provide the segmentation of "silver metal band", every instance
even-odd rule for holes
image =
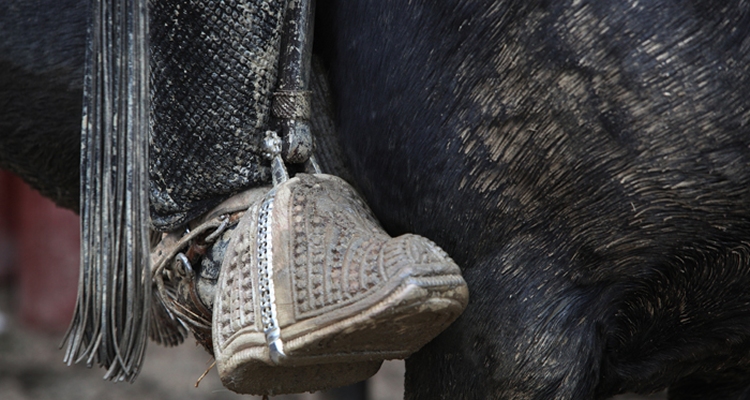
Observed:
[[[261,320],[269,349],[270,358],[277,365],[285,356],[276,312],[273,279],[273,261],[272,228],[270,223],[276,191],[272,189],[267,195],[260,209],[258,219],[257,246],[260,300],[261,304]]]

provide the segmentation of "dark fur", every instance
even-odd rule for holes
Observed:
[[[3,0],[0,10],[0,167],[17,173],[36,189],[59,205],[78,212],[79,180],[79,159],[83,72],[86,30],[86,2],[78,0]]]
[[[407,397],[411,399],[600,399],[626,391],[650,392],[669,386],[671,399],[745,399],[750,391],[750,50],[750,4],[740,0],[621,1],[318,0],[317,49],[330,67],[341,135],[355,178],[384,225],[393,233],[416,232],[437,241],[464,268],[472,300],[464,315],[448,330],[407,362]],[[77,193],[77,167],[18,167],[18,154],[40,154],[50,148],[69,161],[75,158],[78,129],[39,120],[42,109],[12,120],[4,108],[0,160],[39,182],[47,193]],[[35,97],[18,99],[17,76],[41,76],[59,84],[68,70],[43,67],[3,55],[0,101],[22,104],[55,97],[67,90],[31,90]],[[39,121],[38,138],[59,133],[70,140],[29,139],[31,144],[8,141],[20,126]],[[49,106],[48,114],[60,121],[77,121],[80,104],[68,99]],[[51,172],[62,172],[68,180],[52,178]],[[80,88],[79,80],[66,87]]]
[[[699,385],[733,388],[734,398],[747,387],[750,334],[750,3],[739,1],[436,1],[336,0],[320,7],[330,14],[334,49],[329,55],[341,135],[355,177],[377,215],[392,233],[415,232],[434,239],[464,268],[472,299],[464,315],[446,332],[407,362],[407,399],[599,399],[626,391],[650,392],[677,383],[671,397],[677,399],[718,396],[720,388]]]

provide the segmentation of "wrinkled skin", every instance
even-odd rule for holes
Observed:
[[[408,399],[601,399],[626,390],[648,392],[674,384],[673,398],[738,398],[750,382],[750,3],[740,1],[331,1],[329,13],[334,28],[330,41],[336,44],[330,58],[340,133],[354,176],[380,220],[393,233],[416,232],[435,240],[462,266],[472,294],[468,309],[450,329],[407,361],[406,391]],[[724,397],[710,382],[735,388]]]
[[[380,220],[391,233],[415,232],[435,240],[462,266],[472,294],[467,311],[448,330],[407,361],[406,397],[412,399],[602,399],[627,391],[648,392],[670,387],[670,399],[740,399],[750,397],[750,192],[750,3],[738,0],[630,1],[575,0],[549,1],[318,0],[316,50],[330,67],[340,136],[353,175]],[[25,176],[43,182],[46,171],[19,169]],[[71,187],[51,184],[46,193],[62,193]],[[0,164],[7,167],[7,149],[2,150]]]

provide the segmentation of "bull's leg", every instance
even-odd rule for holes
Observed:
[[[593,399],[598,378],[601,342],[597,327],[601,319],[602,293],[595,287],[575,287],[547,252],[525,241],[504,248],[467,269],[464,275],[472,290],[470,303],[463,315],[443,334],[407,361],[406,399]]]

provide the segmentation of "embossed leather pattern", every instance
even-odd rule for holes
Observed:
[[[381,233],[375,234],[364,227],[377,225],[369,211],[361,200],[348,190],[342,193],[326,190],[308,176],[302,175],[298,185],[292,187],[289,207],[292,242],[291,247],[294,273],[292,277],[294,292],[296,318],[306,318],[323,313],[333,307],[339,307],[354,302],[385,282],[385,272],[377,260],[380,250],[389,237]],[[349,204],[349,207],[330,209],[317,203],[322,201],[337,204]]]
[[[262,330],[255,319],[256,311],[257,285],[253,285],[253,279],[257,280],[257,273],[255,269],[242,267],[249,265],[254,265],[257,258],[257,247],[255,235],[249,233],[250,228],[256,225],[259,204],[253,204],[235,230],[237,232],[234,240],[230,243],[221,272],[222,287],[224,291],[218,294],[214,304],[214,324],[218,324],[219,329],[214,331],[219,333],[219,342],[226,342],[230,337],[232,332],[238,331],[244,327],[252,327],[257,330]]]
[[[380,227],[363,201],[347,183],[335,176],[299,174],[269,191],[264,200],[253,204],[239,222],[222,265],[213,312],[214,351],[220,376],[226,388],[242,393],[271,394],[302,392],[343,385],[365,379],[377,371],[382,360],[407,357],[447,327],[462,311],[468,300],[468,290],[455,263],[437,245],[422,237],[408,234],[392,239]]]

